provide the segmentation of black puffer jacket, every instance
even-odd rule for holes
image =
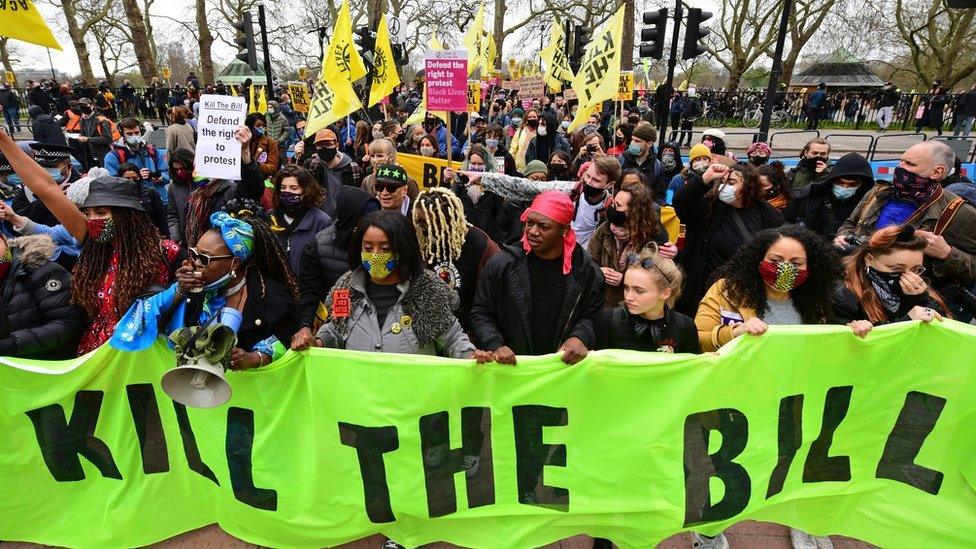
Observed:
[[[353,231],[364,214],[380,209],[375,199],[360,187],[342,186],[337,191],[336,204],[336,223],[320,231],[304,248],[300,262],[299,282],[301,294],[299,300],[299,318],[301,327],[313,327],[319,302],[325,298],[327,293],[344,273],[349,271],[347,247]]]
[[[48,235],[32,235],[9,240],[8,245],[12,248],[13,262],[7,275],[0,283],[0,356],[11,356],[42,359],[62,359],[72,357],[79,338],[86,324],[83,309],[70,304],[70,274],[62,267],[48,259],[56,248]]]
[[[489,260],[481,274],[470,318],[471,329],[478,348],[493,351],[506,345],[519,355],[539,354],[533,350],[531,330],[531,310],[532,298],[529,294],[531,286],[527,255],[521,245],[516,243],[505,246]],[[553,346],[557,347],[571,337],[578,337],[588,349],[593,349],[596,342],[594,322],[603,306],[604,296],[604,279],[601,271],[582,247],[576,245],[573,252],[571,273],[567,276],[564,301],[556,321],[556,340]]]

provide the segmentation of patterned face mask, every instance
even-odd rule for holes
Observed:
[[[896,167],[892,178],[893,193],[896,199],[906,202],[912,202],[916,204],[921,204],[932,195],[933,190],[938,186],[938,182],[928,177],[913,173],[900,167]]]
[[[395,254],[391,252],[369,252],[361,251],[362,266],[369,272],[370,276],[373,280],[382,280],[389,276],[397,267],[397,258]]]
[[[791,263],[781,261],[777,262],[762,260],[759,265],[759,272],[765,283],[779,291],[786,292],[793,290],[803,284],[809,276],[809,270],[801,270],[796,266]]]
[[[86,220],[87,228],[87,235],[95,241],[101,243],[109,243],[114,237],[116,232],[115,228],[114,219],[110,218],[97,218]]]

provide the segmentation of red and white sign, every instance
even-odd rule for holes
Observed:
[[[426,97],[426,107],[428,111],[454,111],[463,112],[467,110],[468,102],[467,65],[467,52],[463,50],[451,51],[428,51],[425,57]]]

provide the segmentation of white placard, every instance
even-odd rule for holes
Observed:
[[[405,16],[401,14],[400,16],[389,15],[387,19],[391,44],[405,44],[407,37],[407,20]]]
[[[198,120],[198,135],[195,152],[195,175],[209,178],[237,180],[241,179],[241,145],[234,137],[235,127],[243,125],[247,108],[245,98],[220,95],[202,95],[200,99],[200,110]]]

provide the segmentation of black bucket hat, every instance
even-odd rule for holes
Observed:
[[[90,184],[88,195],[81,208],[107,207],[126,208],[144,212],[145,210],[139,198],[137,185],[126,179],[113,176],[105,176],[94,179]]]

